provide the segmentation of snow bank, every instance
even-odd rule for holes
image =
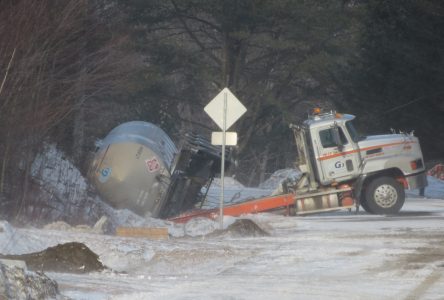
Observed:
[[[27,253],[33,251],[37,248],[44,248],[44,243],[39,240],[38,238],[34,239],[27,237],[26,238],[18,231],[14,228],[6,221],[0,220],[0,254],[20,254]]]
[[[42,273],[37,274],[32,272],[27,272],[20,268],[6,266],[0,263],[0,299],[62,299],[59,293],[57,283]]]
[[[274,190],[279,187],[279,186],[283,181],[288,179],[295,182],[299,179],[302,174],[299,170],[295,169],[280,169],[282,170],[278,170],[271,175],[268,179],[259,185],[259,188],[265,189]]]
[[[427,176],[428,185],[425,189],[424,197],[431,198],[444,199],[444,181],[439,179],[432,176]],[[413,190],[406,190],[407,195],[410,196],[414,196],[418,197],[419,195],[419,191],[420,190],[417,189]]]
[[[428,182],[428,185],[425,190],[425,196],[431,198],[437,198],[444,199],[444,181],[436,178],[432,176],[428,176],[427,178]]]
[[[246,187],[233,178],[231,177],[226,177],[224,181],[224,203],[227,205],[241,202],[253,199],[267,196],[271,195],[272,190],[264,188],[256,188]],[[208,191],[207,196],[203,205],[202,208],[206,209],[211,208],[219,207],[220,204],[221,190],[220,178],[215,178]]]
[[[51,144],[47,144],[41,153],[36,156],[31,168],[31,173],[35,182],[39,187],[39,193],[35,195],[33,202],[27,209],[28,216],[33,216],[33,225],[40,225],[50,222],[62,220],[74,225],[83,224],[93,225],[101,216],[101,208],[89,189],[88,183],[77,168],[67,159],[63,153],[57,149],[55,145]]]
[[[59,196],[64,196],[64,200],[78,203],[79,199],[87,197],[87,183],[86,181],[78,169],[68,160],[64,156],[62,152],[58,150],[54,144],[50,144],[45,146],[43,151],[37,155],[32,165],[31,170],[32,176],[41,182],[43,186],[47,187],[49,191]]]

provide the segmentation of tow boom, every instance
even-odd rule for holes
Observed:
[[[269,212],[279,210],[283,211],[285,215],[300,215],[355,207],[355,202],[351,195],[351,187],[343,187],[343,188],[314,193],[305,194],[299,196],[295,194],[291,193],[280,195],[261,198],[231,205],[224,207],[223,212],[224,215],[236,217],[245,214],[251,214],[263,212]],[[184,213],[168,219],[168,220],[179,223],[184,223],[195,217],[204,217],[212,219],[216,219],[219,215],[219,208],[204,210],[197,210]]]

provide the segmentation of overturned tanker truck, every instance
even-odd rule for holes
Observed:
[[[139,121],[134,121],[122,124],[113,129],[102,141],[96,151],[88,176],[103,199],[118,208],[127,208],[140,215],[161,218],[167,218],[178,214],[194,207],[197,203],[202,202],[214,176],[220,172],[221,149],[210,144],[203,136],[189,134],[185,135],[179,150],[170,138],[162,129],[151,123]],[[226,168],[230,167],[228,161]]]
[[[355,207],[357,209],[361,206],[368,212],[374,214],[393,214],[399,212],[405,201],[405,189],[419,189],[427,186],[425,167],[418,138],[406,133],[366,136],[359,135],[353,125],[354,115],[340,114],[333,111],[324,113],[317,109],[302,124],[289,126],[293,130],[298,152],[298,167],[303,175],[297,180],[284,180],[275,195],[226,206],[222,212],[226,215],[237,216],[246,213],[254,213],[266,211],[280,211],[290,215],[296,215]],[[127,123],[116,128],[105,139],[94,160],[92,176],[93,181],[104,198],[119,207],[129,208],[140,214],[148,213],[155,217],[168,218],[177,222],[184,222],[196,216],[216,218],[219,212],[217,209],[209,210],[195,210],[180,214],[204,199],[203,189],[220,170],[220,151],[200,137],[190,136],[187,145],[179,152],[165,133],[153,125],[146,123]]]

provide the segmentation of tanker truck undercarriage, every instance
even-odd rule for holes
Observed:
[[[221,162],[220,161],[221,154],[220,150],[213,146],[206,140],[202,137],[197,135],[187,135],[185,143],[177,156],[177,162],[170,178],[167,190],[164,196],[163,206],[159,214],[159,218],[166,218],[177,215],[183,212],[194,208],[198,203],[202,203],[205,199],[206,195],[215,175],[220,173]]]

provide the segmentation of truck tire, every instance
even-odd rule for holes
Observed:
[[[403,186],[398,181],[391,177],[379,177],[372,180],[368,185],[365,190],[365,206],[363,205],[364,209],[368,212],[375,214],[395,214],[399,212],[403,205],[405,200],[405,194]]]
[[[374,214],[374,212],[370,211],[369,207],[368,206],[365,198],[363,196],[360,200],[360,204],[362,207],[367,213]]]

